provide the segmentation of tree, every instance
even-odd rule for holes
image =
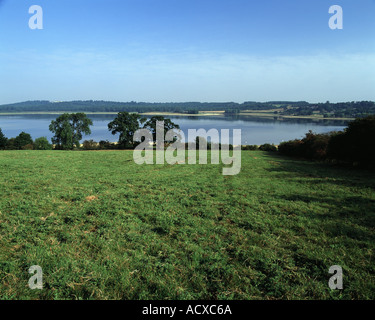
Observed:
[[[33,143],[33,141],[30,134],[23,132],[22,132],[15,138],[14,143],[14,147],[19,150],[24,149],[32,149]]]
[[[3,133],[0,127],[0,149],[5,149],[7,145],[8,140]]]
[[[49,143],[46,137],[41,137],[36,139],[35,138],[34,145],[34,149],[37,150],[52,150],[52,144]]]
[[[90,125],[94,124],[91,119],[87,118],[86,114],[82,113],[75,113],[71,114],[67,113],[64,113],[55,120],[52,121],[48,129],[56,135],[50,140],[55,144],[57,149],[71,150],[75,147],[80,147],[80,141],[82,138],[82,134],[88,135],[91,134]]]
[[[328,148],[329,157],[339,160],[349,161],[353,163],[356,162],[367,165],[374,165],[375,161],[375,115],[374,115],[363,118],[359,118],[349,123],[343,134],[338,135],[330,141]]]
[[[120,134],[118,143],[120,148],[134,148],[135,146],[133,140],[134,135],[137,130],[140,129],[140,124],[144,123],[146,119],[137,114],[133,113],[124,112],[120,112],[114,120],[108,124],[108,130],[114,135],[118,133]]]
[[[150,130],[153,136],[153,140],[156,141],[156,131],[157,121],[162,122],[160,121],[164,121],[164,138],[167,132],[168,131],[174,129],[180,129],[179,125],[178,125],[174,123],[169,119],[167,119],[162,116],[153,116],[144,124],[143,128],[146,129]]]

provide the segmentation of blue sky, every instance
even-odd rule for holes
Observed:
[[[264,0],[260,1],[240,0],[106,0],[0,0],[0,104],[31,100],[99,100],[159,102],[200,101],[233,102],[283,100],[306,100],[312,102],[366,100],[375,100],[375,0]],[[344,12],[344,30],[331,30],[328,26],[329,15],[328,10],[331,5],[341,5]],[[36,4],[43,8],[43,30],[32,30],[28,27],[29,7]]]

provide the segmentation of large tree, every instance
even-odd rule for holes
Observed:
[[[134,148],[135,146],[133,140],[134,135],[137,130],[140,129],[140,124],[144,123],[146,119],[135,113],[120,112],[114,120],[107,125],[110,132],[114,135],[119,133],[119,148]]]
[[[67,113],[64,113],[55,120],[52,121],[48,129],[55,134],[51,139],[53,144],[55,144],[57,149],[70,150],[76,147],[80,147],[80,142],[83,134],[87,135],[91,134],[90,125],[94,124],[91,119],[87,118],[86,114],[82,113],[75,113],[71,114]]]
[[[156,141],[156,136],[157,122],[164,122],[164,136],[165,138],[166,134],[169,130],[176,129],[180,129],[179,125],[178,125],[174,123],[169,119],[165,118],[162,116],[153,116],[144,124],[143,128],[146,129],[150,130],[150,131],[153,135],[153,140]]]
[[[32,149],[33,141],[30,134],[23,132],[21,132],[14,140],[14,146],[15,148],[20,150],[25,148],[28,149]]]

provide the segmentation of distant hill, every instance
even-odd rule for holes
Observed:
[[[202,111],[224,111],[230,114],[234,114],[246,111],[268,110],[269,112],[273,112],[277,115],[308,116],[313,115],[319,115],[325,117],[345,117],[352,118],[365,116],[371,114],[375,114],[375,103],[371,101],[332,103],[329,102],[313,104],[303,101],[294,102],[290,101],[282,101],[260,102],[248,101],[243,103],[227,102],[180,102],[160,103],[138,102],[133,101],[129,102],[97,101],[92,100],[82,101],[51,101],[39,100],[37,101],[29,101],[11,104],[0,105],[0,113],[15,112],[54,112],[58,111],[73,112],[119,112],[123,111],[144,113],[145,112],[169,112],[193,114]]]
[[[61,111],[66,111],[73,112],[77,111],[96,112],[118,112],[122,111],[133,112],[172,112],[187,113],[195,111],[224,111],[233,109],[248,110],[265,110],[275,108],[274,103],[246,102],[240,104],[232,102],[209,103],[195,102],[181,102],[159,103],[137,102],[133,101],[129,102],[97,101],[90,100],[86,101],[59,101],[55,102],[51,101],[29,101],[12,104],[0,105],[0,112],[20,112]],[[293,102],[286,102],[283,104],[293,104]],[[306,102],[302,102],[302,104],[309,104]]]

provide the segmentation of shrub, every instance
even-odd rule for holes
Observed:
[[[258,146],[256,145],[243,145],[241,149],[244,150],[249,150],[253,151],[258,149]]]
[[[95,150],[99,149],[99,144],[93,140],[92,139],[90,140],[85,140],[83,143],[83,149],[86,150]]]
[[[34,145],[34,149],[37,150],[52,150],[52,144],[49,143],[46,137],[41,137],[36,139],[35,138]]]
[[[303,141],[301,140],[295,139],[297,140],[293,140],[280,143],[278,149],[280,153],[288,156],[297,157],[302,157],[303,155],[303,151],[302,147],[303,145]]]
[[[346,155],[348,147],[346,144],[346,140],[345,133],[343,132],[339,132],[333,135],[332,135],[327,148],[327,158],[337,160],[344,161],[348,160]]]
[[[23,146],[22,145],[21,150],[33,150],[34,148],[33,144],[28,144]]]
[[[329,141],[333,133],[321,134],[315,134],[310,130],[302,140],[303,143],[301,147],[302,151],[302,156],[308,159],[314,159],[321,160],[326,158],[327,154],[327,149]]]
[[[334,159],[354,163],[355,162],[366,165],[373,165],[375,162],[375,115],[364,118],[355,120],[349,123],[348,126],[343,133],[335,135],[330,141],[328,148],[328,156]]]
[[[117,148],[116,144],[112,143],[107,140],[101,140],[99,143],[99,149],[103,150],[108,149],[115,149]]]
[[[349,123],[347,128],[342,132],[332,132],[325,134],[316,134],[310,131],[306,135],[302,140],[295,140],[281,143],[279,147],[279,152],[289,156],[296,156],[305,158],[322,160],[327,159],[341,161],[355,164],[355,163],[374,166],[375,162],[375,115],[364,118],[359,118]]]
[[[320,134],[316,134],[311,131],[309,131],[302,140],[297,139],[285,142],[282,142],[279,146],[279,152],[287,156],[300,157],[308,159],[313,159],[322,160],[327,157],[327,151],[329,142],[331,138],[335,133]]]
[[[277,147],[273,144],[272,145],[267,143],[262,145],[259,148],[259,150],[271,152],[273,152],[277,151]]]

